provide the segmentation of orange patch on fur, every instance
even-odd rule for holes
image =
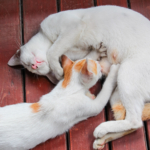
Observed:
[[[114,115],[115,120],[124,120],[125,119],[126,111],[123,105],[121,104],[115,104],[112,108]],[[143,109],[142,116],[142,120],[145,121],[150,119],[150,103],[146,103]]]
[[[142,120],[145,121],[150,119],[150,103],[146,103],[143,109],[142,116]]]
[[[111,55],[112,61],[114,64],[117,63],[117,59],[118,53],[116,49],[112,51]]]
[[[70,81],[72,74],[72,70],[74,63],[75,62],[71,62],[71,64],[67,65],[63,68],[64,72],[64,79],[62,85],[63,88],[66,88],[67,86],[70,82]]]
[[[40,108],[40,104],[38,103],[34,103],[30,106],[33,112],[36,113],[38,112]]]
[[[88,75],[89,76],[93,74],[87,70],[87,63],[86,61],[82,68],[81,73],[85,75]]]
[[[135,131],[137,129],[130,129],[132,130],[125,131],[123,134],[123,136],[127,135]]]
[[[93,60],[89,60],[90,62],[90,68],[91,68],[93,73],[97,75],[97,65],[95,61]]]
[[[76,63],[75,67],[74,67],[77,72],[79,72],[82,68],[85,63],[86,60],[84,60],[86,59],[82,60]]]
[[[115,104],[112,108],[114,115],[115,120],[124,120],[125,119],[126,111],[123,105],[121,104]]]

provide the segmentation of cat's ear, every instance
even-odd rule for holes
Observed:
[[[46,76],[53,84],[57,84],[58,82],[58,81],[55,76],[52,72],[48,73]]]
[[[111,63],[110,64],[107,58],[107,57],[102,58],[99,62],[101,67],[101,71],[103,75],[108,75],[109,71],[110,71]]]
[[[94,63],[90,60],[86,59],[86,61],[84,65],[81,70],[80,75],[80,81],[84,84],[89,84],[90,81],[92,81],[94,75],[93,68],[94,67],[92,63]],[[94,68],[94,69],[98,69],[96,68],[98,67]]]
[[[16,50],[18,51],[12,56],[8,62],[8,65],[11,66],[21,65],[20,60],[20,50]]]
[[[74,62],[67,57],[66,55],[62,55],[61,59],[62,67],[63,69],[67,67],[72,65]]]

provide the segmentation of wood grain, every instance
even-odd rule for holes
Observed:
[[[136,11],[137,11],[142,14],[149,19],[150,19],[150,1],[148,0],[130,0],[131,9],[135,10]]]
[[[97,0],[97,6],[102,5],[114,5],[118,6],[127,7],[127,0]]]
[[[146,145],[145,140],[144,129],[142,128],[133,133],[121,138],[117,140],[112,142],[111,145],[112,150],[118,150],[122,149],[127,150],[132,150],[134,149],[139,150],[143,149],[141,150],[146,150]],[[97,0],[97,4],[100,5],[115,5],[125,7],[127,7],[127,1],[125,0]],[[107,108],[109,108],[108,111],[108,116],[109,120],[113,120],[112,112],[111,111],[110,107]]]
[[[48,16],[49,15],[57,12],[57,9],[56,0],[26,0],[24,1],[23,2],[23,13],[24,33],[24,39],[25,43],[34,35],[38,32],[39,26],[42,20]],[[54,86],[51,82],[50,83],[46,77],[37,76],[33,74],[26,71],[26,101],[29,102],[37,102],[41,96],[51,91],[54,87]],[[54,139],[49,140],[33,149],[34,150],[39,150],[43,149],[48,150],[54,149],[52,150],[66,150],[66,134],[64,134]]]
[[[14,1],[6,0],[1,0],[0,3],[0,72],[0,106],[3,106],[12,104],[19,103],[23,102],[23,96],[22,79],[21,70],[15,69],[8,66],[7,64],[9,60],[19,47],[21,44],[20,24],[19,15],[19,0],[12,0]]]
[[[93,141],[94,141],[93,132],[96,126],[100,124],[101,122],[105,121],[105,115],[103,110],[97,117],[93,117],[74,126],[69,132],[70,150],[81,150],[85,149],[86,150],[90,150],[92,149]],[[60,9],[61,11],[70,9],[85,8],[91,7],[94,6],[94,1],[92,0],[83,0],[85,1],[77,0],[61,0],[60,3]],[[99,81],[96,86],[91,89],[92,93],[96,93],[95,94],[99,91],[101,87],[101,83]],[[106,146],[105,149],[108,149],[108,146]]]
[[[132,9],[136,11],[137,11],[142,14],[149,19],[150,19],[150,1],[148,0],[136,0],[138,1],[134,0],[130,0],[130,4]],[[150,121],[147,121],[146,124],[147,127],[146,130],[148,136],[148,140],[147,138],[148,142],[148,146],[150,149]]]
[[[127,150],[146,150],[146,144],[145,133],[144,128],[141,128],[136,131],[132,133],[121,138],[116,140],[111,143],[112,149],[113,150],[122,150],[120,149]],[[109,105],[108,108],[109,120],[114,120],[113,117],[110,107]]]
[[[94,6],[94,1],[92,0],[60,0],[60,7],[61,11],[73,9],[86,8]]]
[[[117,140],[113,142],[112,141],[111,147],[112,145],[112,150],[117,150],[124,149],[131,150],[135,149],[137,150],[144,149],[144,150],[146,149],[145,140],[144,129],[142,128],[133,133]],[[105,5],[107,4],[120,6],[127,7],[127,1],[125,0],[106,0],[108,1],[101,0],[97,0],[97,4],[100,5]],[[112,120],[113,118],[112,113],[110,109],[110,107],[108,111],[109,116],[109,120]],[[134,138],[135,137],[137,138]]]
[[[35,0],[37,1],[31,0],[25,0],[27,1],[23,1],[23,14],[24,32],[24,41],[25,43],[34,35],[38,32],[41,21],[49,15],[57,12],[57,10],[56,1],[54,0],[48,1],[50,0]],[[33,74],[26,71],[26,101],[29,102],[33,102],[38,101],[41,96],[49,92],[53,89],[54,85],[50,82],[49,82],[47,78],[45,77],[34,75]]]
[[[95,139],[93,136],[93,132],[96,127],[101,123],[105,121],[105,116],[104,109],[99,115],[90,118],[85,121],[83,121],[74,126],[69,132],[70,149],[71,150],[84,150],[82,149],[88,150],[92,150],[93,148],[93,143]],[[98,94],[101,88],[101,83],[99,80],[95,86],[90,89],[91,93],[95,94],[96,95]],[[108,150],[108,146],[107,143],[104,149],[104,150]]]

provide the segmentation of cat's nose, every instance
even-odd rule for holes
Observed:
[[[35,64],[32,64],[32,69],[37,69],[39,67]]]

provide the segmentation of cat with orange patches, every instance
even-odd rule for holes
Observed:
[[[34,103],[30,106],[33,112],[36,113],[40,111],[40,107],[39,103]]]
[[[94,61],[95,65],[94,64],[97,74],[93,70],[93,65],[91,59],[86,59],[73,62],[68,57],[64,56],[62,58],[62,66],[64,70],[64,79],[60,80],[54,89],[49,93],[45,95],[40,98],[39,102],[35,103],[25,103],[6,106],[0,108],[0,114],[1,118],[0,125],[0,150],[24,150],[31,149],[37,145],[45,141],[58,135],[62,134],[71,128],[75,124],[92,116],[94,116],[101,112],[104,107],[108,101],[114,88],[116,85],[116,78],[119,66],[113,65],[110,70],[110,72],[103,86],[103,88],[94,101],[86,95],[86,91],[96,83],[102,75],[101,70],[100,64],[96,61]]]
[[[126,110],[121,101],[120,95],[119,94],[118,87],[116,87],[113,92],[110,99],[110,103],[113,115],[114,115],[114,119],[119,121],[120,120],[124,120],[126,117]],[[131,133],[135,131],[135,129],[131,129],[131,130],[119,132],[112,132],[108,133],[101,138],[98,138],[94,141],[93,146],[94,149],[99,149],[99,150],[104,148],[104,145],[108,142],[112,141],[119,138]],[[109,72],[111,65],[108,60],[106,56],[99,61],[99,63],[101,66],[101,70],[103,74],[107,76],[109,73]],[[150,103],[145,103],[145,105],[143,109],[142,116],[142,120],[145,121],[150,119]],[[91,99],[95,99],[95,98],[91,93],[87,93],[87,96],[91,98]]]

